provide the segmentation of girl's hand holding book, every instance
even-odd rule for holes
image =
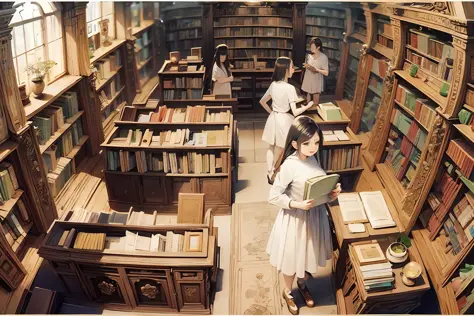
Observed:
[[[342,184],[338,183],[335,188],[335,189],[331,191],[332,192],[328,194],[330,201],[331,202],[337,199],[338,195],[340,194],[342,189],[341,190],[341,185]]]
[[[311,200],[305,200],[300,202],[291,200],[293,201],[290,202],[290,208],[294,209],[298,209],[309,210],[313,207],[315,202],[314,199],[309,199]]]

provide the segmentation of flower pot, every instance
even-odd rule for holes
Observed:
[[[407,255],[407,249],[405,245],[399,242],[394,242],[396,243],[393,243],[388,247],[390,255],[396,258],[402,258]]]
[[[30,87],[31,91],[35,96],[37,98],[41,97],[45,88],[45,83],[43,79],[36,78],[31,80],[31,84]]]

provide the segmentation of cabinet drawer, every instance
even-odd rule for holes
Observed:
[[[177,309],[176,303],[171,293],[175,293],[174,292],[172,287],[170,292],[170,286],[167,278],[141,277],[129,277],[129,281],[133,291],[135,298],[137,306],[159,306]]]
[[[227,196],[230,192],[230,188],[228,186],[228,178],[201,178],[199,185],[200,189],[200,193],[205,193],[205,204],[221,204],[228,205],[228,200]]]
[[[130,307],[130,302],[127,296],[123,285],[121,280],[118,276],[114,276],[105,274],[92,274],[84,273],[84,281],[88,288],[93,300],[100,303],[111,304],[129,305]]]
[[[187,280],[182,279],[183,273],[192,273],[188,276],[191,278],[196,278],[200,275],[194,271],[194,276],[192,276],[193,271],[174,271],[175,285],[178,302],[178,307],[180,311],[202,310],[206,310],[208,307],[208,294],[206,284],[206,280],[189,279]]]
[[[188,271],[175,271],[175,279],[178,280],[203,280],[203,271],[194,271],[190,270]]]
[[[140,202],[139,193],[139,188],[140,184],[139,177],[137,176],[114,174],[105,173],[105,177],[108,195],[110,200],[121,202],[138,203]]]

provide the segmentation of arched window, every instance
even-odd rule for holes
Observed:
[[[63,43],[63,35],[60,5],[49,1],[42,0],[38,2],[22,1],[17,8],[10,25],[13,29],[12,34],[13,39],[12,44],[12,53],[18,85],[23,82],[28,84],[29,80],[26,68],[29,64],[34,64],[40,61],[52,60],[57,63],[52,69],[49,75],[44,78],[45,82],[47,83],[64,74],[65,70]]]
[[[98,49],[101,45],[100,27],[99,22],[103,20],[109,20],[108,27],[108,36],[110,41],[116,38],[115,32],[114,1],[108,1],[92,2],[92,1],[87,4],[86,15],[87,26],[87,30],[89,41],[89,46],[91,51]]]

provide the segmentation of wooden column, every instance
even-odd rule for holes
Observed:
[[[18,132],[25,126],[26,122],[25,112],[22,104],[14,70],[12,51],[12,40],[11,29],[9,25],[17,6],[13,7],[13,2],[4,2],[0,4],[0,106],[0,125],[8,125],[8,129],[14,133]],[[8,137],[8,131],[4,128],[0,128],[0,142],[5,141]]]
[[[293,6],[293,61],[295,65],[301,65],[304,63],[306,54],[306,3],[294,3]]]
[[[382,99],[376,117],[374,127],[371,132],[371,136],[367,150],[363,152],[363,157],[366,161],[370,169],[372,171],[380,160],[385,148],[390,126],[389,122],[391,113],[393,108],[393,102],[395,95],[394,85],[395,77],[393,70],[402,68],[403,62],[403,47],[402,43],[406,41],[406,25],[402,25],[399,19],[391,18],[391,22],[393,31],[393,39],[394,43],[392,60],[388,70],[383,80]]]
[[[26,188],[25,192],[27,193],[33,209],[30,213],[34,219],[35,226],[39,232],[47,232],[50,226],[58,216],[55,203],[48,186],[47,177],[47,173],[44,167],[33,125],[30,122],[26,127],[17,134],[13,135],[13,139],[19,143],[18,151],[18,155]]]

